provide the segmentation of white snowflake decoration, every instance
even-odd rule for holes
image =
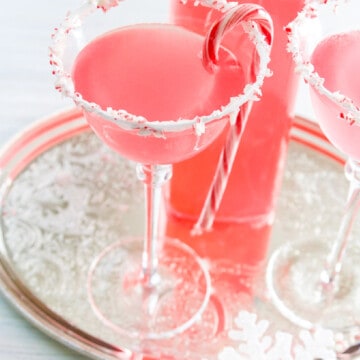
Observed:
[[[269,323],[267,320],[258,320],[256,314],[244,311],[240,311],[234,321],[236,328],[227,334],[232,341],[237,343],[237,347],[226,346],[218,355],[218,360],[312,360],[316,359],[333,360],[338,359],[334,350],[335,346],[334,334],[330,331],[319,328],[312,332],[303,329],[296,338],[292,335],[288,333],[279,331],[275,334],[275,338],[267,334]]]

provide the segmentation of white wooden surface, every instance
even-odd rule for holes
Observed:
[[[53,82],[48,63],[48,52],[49,38],[53,28],[63,19],[67,10],[77,6],[81,0],[63,0],[59,1],[43,0],[0,0],[0,147],[14,135],[36,120],[73,105],[67,100],[62,98],[53,88]],[[32,326],[0,295],[0,359],[9,360],[64,360],[83,359],[85,358],[59,344]],[[311,114],[310,106],[306,97],[306,92],[302,89],[298,104],[298,113],[304,115]]]

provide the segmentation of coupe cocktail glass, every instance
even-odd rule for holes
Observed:
[[[286,29],[289,37],[289,49],[292,53],[299,72],[309,85],[311,100],[316,117],[324,133],[335,147],[348,156],[345,168],[345,174],[350,183],[347,201],[337,234],[333,234],[333,238],[325,238],[321,232],[318,239],[298,243],[290,241],[275,251],[270,260],[267,275],[267,282],[271,297],[282,314],[293,322],[303,327],[310,328],[319,325],[331,329],[345,332],[359,325],[360,317],[360,256],[359,247],[355,242],[349,243],[350,231],[360,203],[360,79],[358,68],[360,57],[360,33],[358,23],[356,1],[332,0],[311,0]],[[313,50],[304,48],[300,35],[310,20],[316,19],[323,30],[323,35],[319,35]],[[330,182],[322,186],[331,186]]]
[[[268,73],[270,47],[268,43],[272,36],[272,20],[261,6],[244,4],[240,6],[224,1],[199,1],[198,5],[216,8],[224,13],[204,37],[171,23],[168,14],[169,0],[143,1],[90,0],[86,2],[78,9],[68,14],[64,22],[55,31],[50,52],[51,63],[58,90],[81,107],[90,126],[101,140],[121,155],[137,163],[137,176],[145,185],[146,219],[144,239],[124,238],[105,249],[93,262],[89,273],[88,292],[91,305],[97,316],[112,329],[124,335],[144,339],[161,339],[178,335],[200,319],[209,299],[211,289],[210,278],[205,264],[190,247],[178,240],[160,237],[158,232],[161,204],[161,188],[171,177],[171,164],[189,158],[209,145],[221,132],[229,120],[236,118],[241,106],[258,95],[264,78]],[[250,36],[257,49],[250,67],[258,69],[256,79],[249,82],[243,67],[249,67],[234,56],[231,50],[221,46],[222,36],[238,27]],[[105,15],[105,19],[91,18],[96,14]]]

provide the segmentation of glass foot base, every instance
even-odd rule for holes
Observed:
[[[360,248],[348,249],[341,272],[332,286],[321,284],[320,277],[325,265],[326,257],[330,251],[331,242],[307,241],[309,242],[288,243],[275,251],[269,261],[266,276],[267,288],[272,302],[282,315],[298,326],[308,329],[318,326],[338,332],[344,333],[360,327]]]
[[[124,335],[141,339],[165,339],[181,333],[187,329],[200,319],[209,300],[211,287],[209,274],[201,259],[196,255],[192,249],[179,241],[172,239],[165,238],[158,252],[158,271],[157,278],[150,285],[144,282],[142,275],[141,265],[143,246],[143,238],[126,238],[106,248],[92,263],[88,277],[88,295],[93,310],[100,320],[115,331]]]

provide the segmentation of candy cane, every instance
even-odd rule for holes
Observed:
[[[225,34],[239,24],[243,24],[245,31],[248,32],[250,38],[255,44],[259,58],[260,64],[255,64],[255,57],[248,77],[254,75],[256,66],[259,65],[259,69],[255,83],[246,86],[244,91],[248,90],[249,96],[248,101],[241,106],[237,114],[235,122],[231,125],[223,148],[220,156],[215,174],[199,218],[193,229],[193,234],[201,234],[203,230],[210,230],[212,226],[225,191],[237,151],[251,111],[253,100],[258,100],[259,90],[265,77],[269,75],[267,65],[270,59],[269,55],[273,37],[273,26],[271,18],[267,12],[261,6],[254,4],[240,4],[224,14],[221,19],[214,23],[208,33],[204,43],[203,54],[203,61],[205,66],[212,71],[216,68],[218,61],[218,54],[222,39]],[[256,93],[251,93],[253,89],[257,89]]]

